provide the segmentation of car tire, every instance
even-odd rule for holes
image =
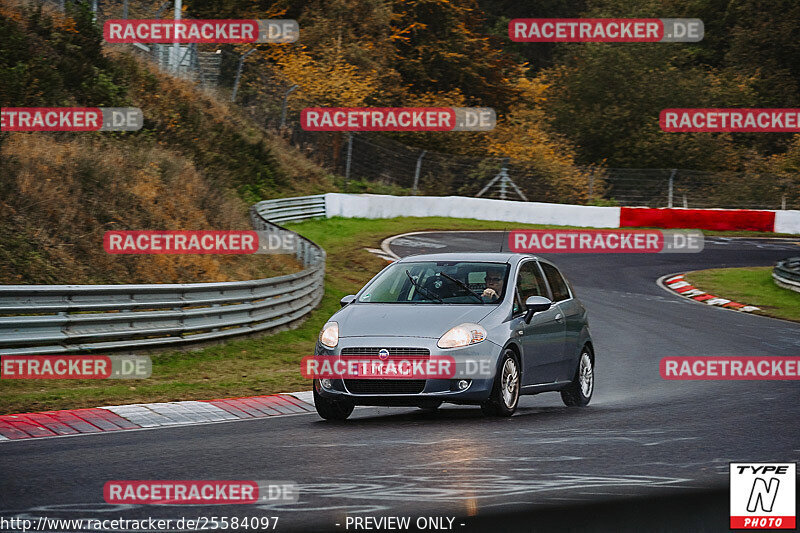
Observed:
[[[566,405],[572,407],[583,407],[589,404],[594,390],[595,381],[594,376],[594,367],[592,354],[588,346],[585,346],[581,353],[575,375],[572,381],[566,388],[561,391],[562,402]]]
[[[315,383],[313,389],[313,394],[314,404],[319,416],[327,420],[346,420],[352,413],[354,409],[354,404],[350,401],[327,398],[317,393],[317,384]]]
[[[481,404],[481,409],[486,416],[504,417],[508,417],[512,416],[518,405],[520,389],[520,376],[519,365],[514,352],[510,349],[506,349],[503,353],[499,367],[489,399]]]

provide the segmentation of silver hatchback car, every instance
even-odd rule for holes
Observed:
[[[480,406],[488,416],[511,416],[517,408],[519,395],[558,391],[567,406],[586,406],[593,394],[595,356],[585,308],[577,298],[571,285],[551,262],[530,255],[506,253],[441,253],[410,256],[394,262],[381,271],[356,294],[341,298],[342,309],[333,315],[320,332],[315,351],[316,358],[357,356],[367,358],[394,356],[436,357],[447,356],[456,362],[476,358],[488,359],[489,374],[478,375],[471,379],[363,379],[350,375],[341,379],[315,379],[313,389],[316,409],[322,418],[336,420],[347,419],[356,405],[416,406],[426,409],[437,409],[443,402]]]

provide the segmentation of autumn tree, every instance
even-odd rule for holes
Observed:
[[[588,201],[589,175],[593,172],[580,169],[576,166],[574,150],[566,140],[549,132],[543,106],[546,102],[547,87],[542,79],[532,79],[522,76],[516,82],[516,88],[522,96],[495,129],[487,134],[486,142],[488,153],[497,157],[507,157],[514,161],[520,171],[518,176],[511,176],[519,186],[529,190],[539,189],[539,200],[583,202]],[[602,179],[593,184],[595,193],[601,192]]]

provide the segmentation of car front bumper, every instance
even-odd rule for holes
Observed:
[[[337,346],[332,349],[317,342],[315,356],[341,357],[343,350],[363,350],[366,355],[358,355],[359,359],[377,358],[377,348],[387,348],[394,358],[395,349],[424,349],[432,356],[451,356],[459,370],[456,376],[450,379],[427,379],[423,380],[385,379],[358,380],[360,386],[356,387],[351,379],[332,379],[329,387],[324,389],[316,379],[315,386],[318,393],[325,397],[347,399],[358,405],[423,406],[441,401],[451,403],[477,404],[488,399],[494,382],[494,373],[503,348],[489,339],[476,344],[459,348],[442,349],[437,346],[438,339],[418,337],[341,337]],[[458,390],[457,383],[464,379],[470,383],[465,390]],[[465,373],[467,361],[471,361],[473,372]],[[413,389],[413,392],[391,392],[399,389]],[[485,373],[486,368],[490,369],[490,374]],[[397,381],[407,381],[398,385]],[[485,371],[477,373],[478,368]]]

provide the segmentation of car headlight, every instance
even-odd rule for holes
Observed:
[[[339,327],[337,322],[327,322],[319,334],[319,339],[322,344],[330,348],[333,348],[337,346],[339,337]]]
[[[466,346],[481,342],[486,339],[486,329],[479,325],[472,323],[465,323],[452,328],[443,335],[439,340],[437,344],[438,348],[450,348]]]

